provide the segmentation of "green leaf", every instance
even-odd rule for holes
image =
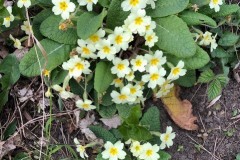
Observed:
[[[184,21],[188,24],[187,25],[191,26],[196,25],[207,24],[211,26],[216,27],[217,25],[215,21],[211,18],[203,14],[197,12],[189,11],[184,11],[186,12],[182,12],[180,15],[180,18],[184,19],[182,20]]]
[[[222,89],[221,82],[218,80],[216,79],[214,80],[209,84],[208,89],[208,99],[211,101],[212,100],[221,94]]]
[[[229,81],[229,78],[224,74],[220,74],[215,77],[217,81],[218,80],[220,82],[222,87],[225,87]]]
[[[219,38],[218,44],[221,46],[227,47],[235,45],[238,41],[240,36],[236,34],[229,32],[225,32],[227,33],[224,33],[220,39]]]
[[[148,7],[147,11],[147,15],[151,16],[152,17],[164,17],[166,16],[175,14],[180,12],[184,10],[187,6],[189,2],[189,0],[157,0],[155,3],[156,7],[157,8],[153,9],[150,7]]]
[[[238,153],[236,157],[236,160],[240,160],[240,153]]]
[[[3,18],[4,18],[8,16],[9,16],[9,14],[8,10],[4,7],[5,8],[0,9],[0,22],[4,21],[3,20]]]
[[[139,122],[139,120],[142,116],[141,106],[139,105],[135,105],[137,106],[132,107],[130,111],[129,115],[125,120],[124,118],[124,122],[126,122],[128,124],[138,124]]]
[[[108,0],[98,0],[98,3],[102,6],[108,8],[110,4],[110,1]]]
[[[124,20],[126,20],[128,16],[130,13],[131,12],[126,12],[122,10],[121,3],[125,0],[111,0],[110,6],[109,7],[107,16],[106,23],[107,28],[114,30],[115,27],[118,26],[122,26],[124,24]]]
[[[81,97],[83,96],[85,89],[85,82],[83,81],[78,82],[74,79],[71,79],[69,83],[70,84],[71,92],[80,96]],[[93,88],[93,81],[89,81],[87,84],[87,93],[89,93]]]
[[[13,159],[14,160],[31,160],[31,159],[28,154],[24,152],[19,152],[21,153],[16,154]]]
[[[47,62],[46,69],[51,71],[52,70],[56,68],[56,67],[60,65],[69,58],[69,54],[72,48],[68,45],[64,44],[60,44],[56,42],[52,41],[48,39],[45,39],[40,42],[47,53]],[[34,47],[27,53],[26,53],[20,63],[20,72],[25,76],[31,77],[40,75],[43,68],[40,68],[39,66],[39,62],[40,61],[41,66],[43,67],[46,60],[38,47],[37,49],[37,53],[35,53],[35,49]],[[39,59],[40,60],[38,62],[38,57]]]
[[[138,141],[146,141],[151,139],[152,137],[151,133],[144,127],[135,125],[128,125],[125,123],[118,128],[119,131],[122,135],[125,140],[132,139]]]
[[[211,51],[211,56],[214,58],[227,58],[232,57],[232,54],[230,54],[224,50],[224,49],[219,46],[220,47],[218,47],[214,50],[213,51],[212,53]]]
[[[237,4],[232,4],[230,5],[224,5],[220,6],[220,10],[219,12],[215,12],[211,15],[214,17],[225,17],[234,13],[238,11],[240,8]]]
[[[101,99],[100,103],[101,101],[101,105],[108,106],[112,105],[113,103],[111,95],[110,95],[113,90],[115,89],[114,86],[110,86],[107,90],[106,92]]]
[[[78,37],[76,33],[76,29],[72,28],[68,28],[67,30],[60,30],[59,27],[60,22],[61,24],[62,18],[59,16],[51,15],[53,16],[48,17],[47,19],[43,21],[40,27],[40,31],[44,36],[49,38],[50,39],[60,43],[67,44],[76,44],[77,42]]]
[[[116,76],[111,73],[111,71],[112,63],[108,62],[100,61],[102,62],[99,62],[96,66],[94,81],[94,88],[98,93],[102,93],[107,90],[110,85],[113,81],[115,77]]]
[[[100,126],[90,126],[89,129],[99,138],[103,139],[105,143],[106,142],[109,141],[113,143],[115,143],[117,140],[111,132]]]
[[[102,25],[103,20],[106,15],[106,11],[105,9],[100,13],[102,14],[97,15],[91,12],[86,12],[81,15],[80,16],[77,21],[77,34],[81,39],[85,40],[91,36],[93,34],[97,32],[97,31]]]
[[[129,117],[131,109],[133,106],[131,106],[127,104],[117,104],[116,107],[118,111],[119,116],[124,119],[127,119],[125,118]]]
[[[206,70],[200,74],[200,76],[198,80],[199,83],[208,83],[212,81],[215,77],[215,75],[211,69],[207,69],[209,70]]]
[[[100,105],[99,110],[99,114],[100,114],[102,118],[111,118],[116,112],[117,111],[116,106],[115,104],[108,106],[104,106]]]
[[[209,0],[190,0],[190,3],[194,5],[195,4],[197,4],[199,7],[209,4]]]
[[[50,76],[51,84],[54,85],[63,83],[64,80],[68,73],[66,70],[61,69],[57,68],[58,69],[54,69],[51,73]]]
[[[158,152],[160,156],[160,159],[162,160],[170,160],[171,159],[171,155],[164,151],[160,151]]]
[[[6,89],[1,92],[0,93],[0,98],[1,96],[0,101],[0,113],[2,110],[4,105],[7,103],[8,99],[9,90],[7,89]]]
[[[4,138],[3,136],[3,139],[6,140],[12,135],[13,135],[16,130],[17,121],[15,119],[13,122],[9,124],[3,134]]]
[[[174,55],[181,58],[185,58],[193,56],[196,52],[196,46],[195,42],[192,37],[192,35],[189,30],[185,22],[181,19],[174,15],[173,16],[169,16],[164,18],[159,18],[155,19],[155,20],[157,24],[156,30],[156,34],[159,38],[158,42],[156,44],[159,48],[165,51],[170,54]]]
[[[181,77],[175,81],[178,85],[185,87],[191,87],[195,85],[196,81],[196,71],[194,70],[187,70],[187,71],[186,75],[185,75]]]
[[[160,113],[158,108],[154,106],[153,106],[149,108],[143,116],[140,122],[141,125],[144,126],[148,126],[150,131],[158,131],[159,133],[160,129]]]

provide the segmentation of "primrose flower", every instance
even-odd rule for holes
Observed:
[[[105,35],[105,32],[101,27],[97,32],[90,36],[87,40],[88,43],[97,44],[99,41],[100,43],[101,37],[102,39]]]
[[[158,160],[160,157],[161,156],[157,153],[160,149],[160,147],[155,144],[156,145],[152,145],[148,142],[149,143],[146,143],[142,145],[143,150],[139,157],[140,159],[147,160]]]
[[[46,92],[45,91],[45,96],[49,98],[49,97],[53,97],[50,86]]]
[[[31,5],[31,1],[29,0],[18,0],[17,5],[20,9],[21,8],[24,6],[27,8],[29,8]]]
[[[160,89],[156,94],[156,98],[159,98],[165,96],[169,93],[171,89],[174,85],[173,83],[170,83],[170,81],[166,80],[163,85],[159,86],[162,87]]]
[[[211,33],[207,31],[202,35],[201,40],[199,43],[201,45],[206,45],[204,46],[210,45],[210,44],[212,40],[212,33]]]
[[[24,21],[23,25],[21,25],[21,29],[24,31],[25,31],[26,34],[29,35],[32,33],[32,26],[27,22],[29,21]]]
[[[166,73],[166,70],[163,68],[157,69],[159,68],[152,68],[149,73],[150,74],[143,75],[142,77],[142,81],[144,82],[148,82],[148,87],[153,89],[158,85],[162,85],[165,81],[164,77]]]
[[[116,87],[122,87],[123,85],[123,79],[119,78],[116,78],[116,80],[115,78],[111,84],[115,86]]]
[[[104,145],[105,149],[102,153],[102,157],[105,159],[113,160],[124,159],[125,159],[126,155],[126,152],[123,150],[124,144],[119,141],[114,144],[110,143],[112,142],[107,141]]]
[[[81,57],[85,58],[89,58],[96,59],[97,57],[97,55],[93,53],[97,50],[96,49],[94,46],[95,45],[89,44],[85,41],[81,39],[78,40],[78,45],[79,45],[76,49],[76,50],[80,55],[81,53]]]
[[[71,0],[52,0],[53,5],[54,3],[54,8],[53,6],[52,11],[53,11],[55,15],[60,15],[61,13],[61,16],[64,20],[69,19],[70,15],[70,12],[74,12],[74,11],[76,7],[74,3],[72,2],[69,1]]]
[[[173,140],[175,137],[176,136],[174,132],[172,132],[172,127],[170,126],[168,126],[166,130],[166,133],[162,134],[161,134],[160,138],[162,142],[160,146],[160,149],[162,149],[166,148],[166,145],[168,148],[173,145]]]
[[[172,68],[170,73],[167,78],[169,80],[175,80],[179,78],[181,76],[185,75],[187,71],[186,69],[183,69],[184,65],[184,62],[183,61],[179,61],[177,65],[177,66]]]
[[[142,153],[143,149],[142,144],[141,146],[140,142],[136,141],[133,141],[130,147],[130,151],[132,152],[133,156],[137,157]]]
[[[131,70],[130,73],[125,76],[125,77],[129,82],[133,81],[135,77],[134,73],[135,72],[130,69]]]
[[[165,55],[163,58],[163,52],[159,50],[157,50],[154,54],[154,55],[149,54],[145,54],[145,57],[148,62],[147,69],[147,71],[151,70],[153,68],[159,68],[164,64],[166,63],[166,59]]]
[[[129,88],[130,90],[130,95],[133,97],[141,97],[143,95],[143,91],[141,90],[141,86],[137,84],[135,85],[133,85],[129,83],[129,85],[128,83],[125,87]]]
[[[131,69],[129,67],[129,61],[127,59],[123,60],[122,60],[119,58],[115,58],[113,61],[114,66],[111,68],[111,69],[112,74],[117,74],[118,77],[121,78],[130,73],[131,71]]]
[[[14,43],[14,47],[18,49],[22,49],[23,47],[22,48],[21,43],[19,39],[15,38],[10,34],[9,38],[10,36],[10,38]]]
[[[52,87],[55,91],[59,92],[60,97],[64,99],[73,98],[74,96],[74,94],[70,92],[65,90],[66,89],[58,85],[53,85]]]
[[[154,30],[156,27],[156,22],[155,21],[151,21],[150,24],[146,25],[146,32]]]
[[[146,30],[146,25],[147,27],[150,23],[151,25],[151,18],[148,16],[146,16],[146,11],[141,9],[136,12],[131,13],[128,17],[124,22],[125,28],[133,33],[139,33],[142,37],[145,34]]]
[[[105,59],[105,58],[109,60],[110,61],[112,61],[115,57],[116,52],[117,54],[116,49],[113,45],[112,47],[111,43],[109,39],[106,40],[104,39],[102,40],[98,43],[96,44],[96,48],[99,50],[97,55],[99,55],[97,56],[101,59]]]
[[[224,4],[223,3],[223,1],[221,0],[211,0],[209,4],[210,8],[213,9],[214,7],[215,12],[219,12],[220,10],[220,5]]]
[[[132,10],[130,11],[135,11],[139,9],[142,9],[146,7],[146,0],[126,0],[122,2],[121,6],[123,9],[123,11],[128,11]]]
[[[74,77],[76,79],[78,78],[83,74],[81,73],[88,74],[92,71],[88,68],[90,67],[90,63],[87,61],[83,60],[76,55],[75,56],[66,62],[64,62],[62,66],[64,70],[68,70],[69,71],[69,75],[70,77]]]
[[[114,29],[114,33],[109,35],[108,38],[110,41],[111,42],[112,42],[118,53],[121,50],[119,49],[127,50],[128,46],[129,46],[129,42],[132,38],[132,34],[131,32],[127,32],[121,27],[117,27]]]
[[[158,1],[156,0],[147,0],[147,4],[150,4],[152,9],[155,9],[155,1]]]
[[[86,5],[87,6],[87,10],[90,11],[94,10],[93,9],[93,4],[95,4],[99,1],[97,0],[78,0],[79,5],[81,6],[85,6]]]
[[[111,95],[112,99],[113,97],[112,101],[117,104],[121,104],[122,102],[122,104],[130,102],[133,102],[135,100],[134,96],[133,98],[131,94],[130,96],[131,90],[130,92],[130,88],[126,87],[124,87],[120,90],[122,91],[119,93],[116,91],[112,91],[110,95]]]
[[[217,48],[218,44],[216,42],[216,38],[217,34],[212,38],[210,50],[211,52],[215,49]]]
[[[151,47],[153,47],[156,42],[158,41],[158,36],[157,38],[156,33],[151,30],[152,31],[147,32],[145,36],[144,35],[145,41],[145,45]]]
[[[12,14],[12,8],[13,7],[9,6],[6,8],[9,13],[9,16],[4,18],[3,24],[6,28],[9,27],[10,27],[10,22],[13,22],[15,18],[14,17]]]
[[[132,59],[130,63],[131,63],[133,71],[137,71],[137,69],[140,73],[141,72],[145,71],[145,68],[147,64],[147,61],[143,56],[139,55],[134,59]]]
[[[85,109],[83,110],[87,111],[91,110],[96,109],[96,106],[90,104],[92,104],[92,101],[87,99],[86,100],[82,101],[84,100],[80,100],[76,101],[76,106],[81,109]]]
[[[77,152],[81,153],[80,154],[80,157],[84,159],[86,158],[84,157],[88,158],[88,156],[86,152],[86,146],[81,145],[77,138],[74,138],[74,143],[76,144],[76,148]]]

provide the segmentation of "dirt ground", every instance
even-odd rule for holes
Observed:
[[[176,133],[176,138],[174,141],[174,146],[167,150],[172,156],[172,160],[235,160],[236,155],[240,152],[240,118],[232,119],[235,116],[240,115],[240,84],[233,80],[232,79],[224,90],[220,99],[216,104],[208,108],[207,107],[209,103],[207,102],[206,85],[197,85],[191,88],[181,90],[181,98],[187,99],[191,101],[193,106],[193,112],[198,118],[199,131],[186,131],[181,129],[172,122],[167,114],[165,110],[161,109],[161,115],[162,127],[164,128],[169,125],[174,127],[173,128]],[[154,104],[161,108],[161,102]]]

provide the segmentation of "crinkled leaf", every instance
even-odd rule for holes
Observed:
[[[98,3],[102,6],[108,8],[110,4],[110,1],[108,0],[98,0]]]
[[[218,44],[221,46],[227,47],[235,45],[238,41],[240,36],[234,33],[229,32],[225,32],[227,33],[224,33],[220,39],[219,38]]]
[[[166,96],[161,98],[162,102],[164,103],[164,107],[165,107],[168,113],[175,123],[182,128],[188,130],[195,130],[199,127],[194,123],[197,119],[197,117],[193,116],[192,111],[192,104],[187,100],[180,100],[179,95],[179,87],[175,85],[171,90]]]
[[[164,151],[160,151],[158,152],[160,156],[160,159],[162,160],[170,160],[171,159],[171,155]]]
[[[115,77],[116,76],[111,73],[111,71],[112,63],[104,61],[100,62],[96,65],[96,67],[94,81],[94,88],[97,92],[101,94],[102,93],[107,90],[110,85],[113,81]]]
[[[175,14],[180,12],[184,10],[187,6],[189,2],[189,0],[157,0],[155,3],[156,7],[157,8],[153,9],[149,6],[147,10],[147,14],[151,16],[152,17],[164,17],[166,16]]]
[[[180,19],[181,17],[187,24],[188,25],[190,26],[195,25],[207,24],[211,26],[216,27],[217,25],[215,21],[211,18],[203,14],[197,12],[189,11],[184,11],[186,12],[182,12],[180,15]]]
[[[221,82],[218,80],[216,79],[214,80],[209,84],[207,94],[208,92],[208,97],[209,101],[213,100],[214,99],[221,94],[222,90]]]
[[[20,63],[20,72],[25,76],[31,77],[40,75],[43,68],[41,68],[39,66],[39,62],[40,60],[41,67],[44,67],[45,62],[47,62],[46,69],[51,71],[52,70],[61,64],[69,58],[69,54],[71,50],[71,46],[64,44],[60,44],[56,42],[52,41],[48,39],[45,39],[40,42],[46,51],[47,53],[47,59],[45,58],[38,47],[37,48],[37,53],[35,52],[35,48],[33,47],[23,58]],[[38,60],[39,57],[39,61]]]
[[[194,70],[187,70],[187,73],[186,74],[175,81],[178,85],[185,87],[190,87],[194,86],[194,85],[196,82],[196,71]]]
[[[129,117],[131,109],[133,106],[131,106],[127,104],[117,104],[116,107],[118,111],[118,115],[119,114],[121,118],[126,119],[128,117]]]
[[[92,132],[99,138],[103,139],[105,143],[106,142],[109,141],[113,143],[115,143],[117,140],[111,132],[100,126],[91,126],[89,127]]]
[[[97,32],[97,31],[102,25],[103,20],[106,15],[106,11],[105,9],[98,15],[97,15],[92,12],[86,12],[81,15],[80,16],[77,21],[77,34],[81,39],[85,40],[91,36],[93,34]]]
[[[200,74],[200,76],[198,80],[199,83],[208,83],[214,79],[215,75],[211,69],[207,69],[209,70],[206,70]]]
[[[214,50],[213,51],[212,53],[211,51],[211,55],[214,59],[215,57],[218,58],[228,58],[233,56],[234,55],[230,54],[221,47],[220,46],[218,47]]]
[[[149,127],[149,130],[152,131],[158,131],[159,133],[160,129],[160,113],[158,108],[154,106],[153,106],[149,108],[144,114],[140,122],[141,125],[144,126]]]
[[[117,105],[113,104],[109,106],[105,106],[101,105],[99,107],[99,113],[101,116],[101,117],[105,118],[109,118],[113,116],[116,112],[117,111],[116,106]]]
[[[67,44],[76,44],[78,37],[76,33],[76,29],[72,28],[68,28],[67,30],[61,30],[59,29],[59,25],[62,20],[63,19],[59,16],[52,15],[42,22],[40,27],[40,31],[44,36],[49,38],[50,39],[60,43]]]
[[[141,106],[139,105],[135,105],[137,106],[132,107],[130,111],[129,116],[125,119],[123,120],[128,124],[137,124],[139,123],[139,119],[142,117]]]
[[[163,18],[159,18],[155,19],[156,23],[157,23],[156,34],[159,38],[157,43],[156,44],[159,48],[165,51],[170,54],[174,55],[178,57],[185,58],[193,56],[196,52],[196,45],[191,33],[190,32],[185,22],[181,19],[174,15]]]
[[[215,77],[217,81],[218,80],[220,82],[222,87],[225,87],[229,81],[229,79],[227,75],[223,74],[220,74]]]
[[[12,135],[13,135],[16,129],[17,121],[15,120],[9,124],[3,134],[4,137],[3,138],[4,140],[8,140],[6,139],[8,138]]]
[[[107,28],[109,28],[113,30],[116,26],[122,26],[124,24],[124,20],[127,18],[130,13],[131,12],[126,12],[122,10],[121,3],[125,0],[111,0],[111,1],[108,11],[106,23]]]

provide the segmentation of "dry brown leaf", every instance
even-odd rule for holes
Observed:
[[[87,127],[94,123],[95,119],[95,116],[93,115],[90,116],[88,113],[85,118],[80,120],[80,124],[79,125],[81,131],[86,137],[89,141],[93,141],[94,140],[98,138],[96,137],[95,134]]]
[[[199,127],[195,124],[194,123],[197,119],[197,117],[193,116],[192,113],[192,104],[188,100],[184,100],[182,101],[179,97],[179,88],[178,86],[174,86],[173,88],[167,96],[161,98],[161,99],[164,104],[164,106],[174,122],[182,128],[188,130],[197,130],[198,128]]]
[[[100,119],[109,129],[116,128],[120,125],[121,125],[121,120],[119,116],[117,115],[116,115],[111,118],[102,118]]]

